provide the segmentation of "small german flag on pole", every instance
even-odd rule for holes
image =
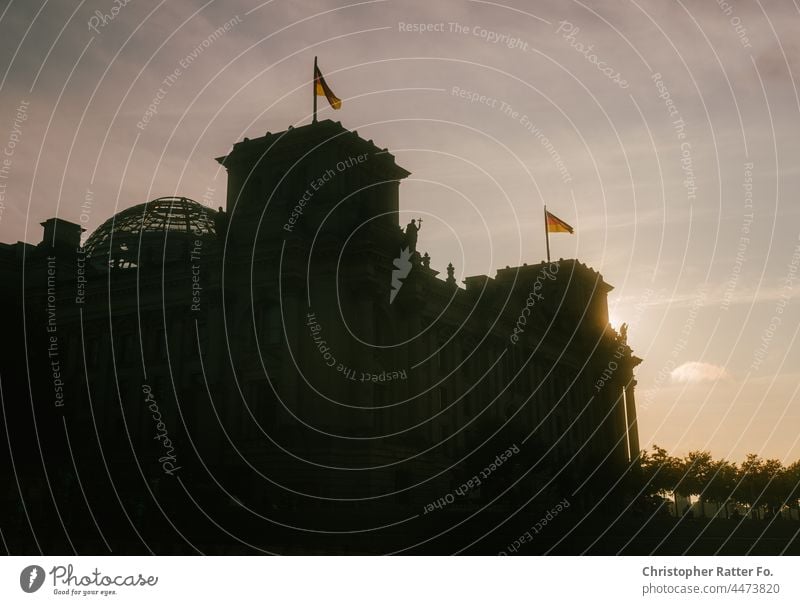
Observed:
[[[559,232],[574,233],[574,229],[564,221],[547,211],[545,205],[544,209],[547,252],[547,261],[550,262],[549,232]]]
[[[332,108],[336,110],[340,109],[342,104],[341,100],[336,96],[327,84],[317,64],[317,58],[315,55],[314,64],[314,75],[313,116],[313,123],[317,123],[317,96],[325,96]]]

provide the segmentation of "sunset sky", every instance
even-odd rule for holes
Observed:
[[[411,175],[401,187],[401,223],[423,216],[418,246],[441,272],[452,261],[460,278],[544,259],[543,205],[575,228],[575,234],[551,236],[552,256],[577,259],[597,269],[614,288],[610,296],[611,324],[629,323],[629,342],[644,362],[636,372],[641,446],[656,443],[679,455],[698,448],[738,461],[749,451],[790,462],[800,457],[800,308],[800,92],[800,6],[787,0],[726,0],[502,1],[208,1],[107,0],[69,1],[13,0],[0,9],[0,147],[0,242],[40,241],[42,220],[55,216],[83,223],[88,233],[117,211],[157,197],[178,194],[217,206],[224,205],[226,176],[213,158],[225,154],[235,141],[310,122],[313,56],[344,107],[335,112],[320,98],[320,119],[332,118],[392,152]]]

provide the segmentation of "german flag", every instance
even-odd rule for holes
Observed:
[[[327,84],[322,74],[317,65],[315,59],[314,71],[315,93],[318,96],[324,96],[334,110],[340,109],[342,104],[341,100],[336,96]]]
[[[548,211],[545,211],[547,232],[567,232],[571,234],[574,233],[574,229],[565,222]]]

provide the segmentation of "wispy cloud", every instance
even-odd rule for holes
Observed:
[[[674,382],[694,383],[714,381],[730,377],[730,375],[724,367],[702,362],[695,361],[691,362],[686,362],[674,369],[671,373],[671,377]]]

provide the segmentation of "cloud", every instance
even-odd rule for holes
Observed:
[[[674,369],[671,373],[671,377],[674,382],[698,383],[701,382],[714,381],[730,377],[727,371],[724,367],[702,362],[686,362]]]

